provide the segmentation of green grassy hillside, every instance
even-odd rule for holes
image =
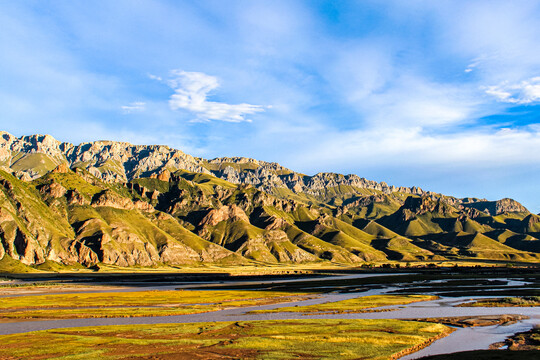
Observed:
[[[2,271],[63,271],[67,269],[140,266],[147,267],[210,263],[221,264],[333,263],[360,265],[366,263],[393,261],[429,261],[451,259],[476,259],[538,262],[540,258],[540,217],[526,212],[503,212],[492,216],[475,208],[459,206],[459,200],[441,196],[418,196],[401,192],[387,193],[377,190],[341,185],[310,193],[275,187],[266,192],[249,185],[237,185],[212,175],[175,169],[165,169],[158,175],[136,178],[128,182],[104,181],[95,170],[87,171],[82,163],[70,169],[65,165],[56,166],[57,158],[31,157],[19,154],[16,158],[20,166],[38,166],[42,174],[35,180],[23,181],[4,171],[0,171],[0,255]],[[229,167],[244,172],[255,171],[254,162],[240,164],[206,163],[208,169],[219,172]],[[119,162],[103,161],[97,170],[126,176]],[[292,175],[276,168],[274,175],[286,179]]]

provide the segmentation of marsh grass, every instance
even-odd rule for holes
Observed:
[[[540,306],[540,296],[525,296],[521,297],[508,297],[497,299],[486,299],[478,300],[474,302],[466,303],[458,305],[460,307],[533,307]]]
[[[47,282],[34,282],[32,283],[16,283],[0,284],[0,288],[28,288],[47,287],[53,287],[64,286],[66,285],[61,283]],[[2,281],[1,278],[0,281]]]
[[[163,324],[148,326],[134,325],[52,330],[1,336],[0,358],[49,359],[78,359],[97,358],[101,359],[144,358],[189,359],[194,358],[286,359],[295,358],[326,359],[389,359],[394,354],[425,345],[434,339],[448,334],[451,330],[444,325],[419,322],[392,320],[296,320],[292,321],[259,321],[182,324]]]
[[[434,300],[438,298],[437,296],[425,295],[372,295],[345,300],[314,305],[304,306],[285,307],[269,310],[255,310],[250,313],[265,313],[288,312],[314,313],[318,314],[355,313],[368,311],[371,309],[385,306],[404,305],[416,302]]]
[[[126,317],[149,316],[179,315],[214,311],[228,308],[254,306],[301,300],[314,297],[314,294],[273,292],[261,291],[181,291],[172,290],[164,291],[116,292],[42,295],[13,297],[4,297],[0,303],[0,319],[6,320],[40,318],[46,319],[87,318],[94,317]]]

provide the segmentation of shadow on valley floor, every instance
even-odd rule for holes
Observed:
[[[540,296],[540,273],[536,267],[526,268],[495,268],[461,267],[457,268],[371,269],[304,270],[302,274],[297,273],[256,275],[235,275],[226,272],[216,273],[195,272],[189,273],[90,273],[0,274],[0,277],[14,279],[22,284],[31,284],[35,282],[53,282],[60,284],[110,285],[125,287],[152,289],[168,288],[220,290],[259,290],[289,292],[337,292],[341,293],[360,292],[376,289],[385,289],[385,293],[406,294],[424,294],[446,296]]]

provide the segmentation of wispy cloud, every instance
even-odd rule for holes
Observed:
[[[144,102],[133,102],[127,105],[121,106],[122,112],[125,114],[131,114],[131,113],[144,111],[146,108],[146,103]]]
[[[75,142],[103,138],[172,145],[198,156],[240,155],[276,161],[302,172],[329,171],[351,172],[396,184],[423,185],[428,189],[475,193],[470,189],[477,184],[482,192],[490,188],[494,197],[511,196],[510,190],[519,188],[526,200],[535,195],[540,168],[540,130],[537,125],[524,125],[538,120],[540,108],[540,39],[533,30],[539,27],[540,1],[522,1],[519,6],[504,0],[436,1],[335,2],[263,1],[229,1],[137,2],[136,6],[125,0],[106,2],[97,7],[85,2],[70,3],[44,0],[51,11],[45,12],[32,2],[0,2],[0,53],[0,118],[5,129],[20,135],[45,131]],[[70,134],[67,120],[74,121],[86,131]],[[212,126],[177,121],[180,113],[193,121],[212,122]],[[510,110],[527,104],[525,119]],[[249,126],[231,126],[230,122],[244,122],[257,119]],[[129,57],[131,66],[118,68]],[[540,196],[536,196],[536,210],[540,212]],[[73,43],[81,44],[74,52]]]
[[[420,127],[405,129],[381,130],[375,129],[371,130],[328,133],[327,138],[300,156],[299,162],[313,166],[328,167],[338,158],[341,163],[348,163],[360,159],[365,168],[376,168],[382,163],[390,167],[438,166],[453,169],[470,169],[491,168],[495,165],[504,167],[522,164],[540,163],[540,153],[533,151],[540,146],[540,129],[537,125],[521,129],[514,129],[504,128],[496,131],[474,130],[459,133],[447,134],[426,133]],[[325,150],[329,148],[333,149],[331,153]]]
[[[511,84],[506,82],[493,86],[484,87],[485,92],[489,95],[495,97],[498,101],[507,103],[518,104],[528,104],[540,102],[540,77],[534,77],[519,83]]]
[[[159,76],[155,75],[149,73],[148,76],[150,79],[160,81],[164,80]]]
[[[198,117],[195,121],[208,121],[213,120],[229,122],[249,122],[252,121],[244,116],[264,111],[263,106],[243,103],[241,104],[230,104],[219,102],[208,101],[207,98],[212,90],[217,89],[220,85],[217,78],[200,72],[188,72],[180,70],[173,70],[171,73],[174,77],[167,81],[168,85],[176,92],[170,97],[169,105],[172,110],[184,109],[193,113]]]

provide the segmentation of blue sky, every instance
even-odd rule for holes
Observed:
[[[320,171],[350,173],[396,185],[413,186],[460,197],[471,196],[495,199],[511,196],[535,212],[540,212],[540,1],[532,1],[262,1],[0,1],[0,127],[18,136],[45,132],[59,139],[75,143],[104,139],[127,141],[138,144],[165,144],[200,157],[243,156],[276,162],[309,175]]]

